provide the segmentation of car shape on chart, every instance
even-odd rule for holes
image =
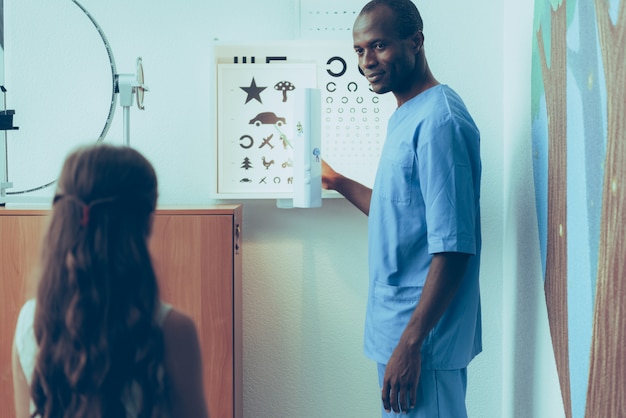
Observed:
[[[262,112],[250,120],[249,124],[252,124],[256,126],[260,126],[263,124],[268,124],[280,126],[286,123],[286,119],[282,117],[278,117],[275,113],[271,112]]]

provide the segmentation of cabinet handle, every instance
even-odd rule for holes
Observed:
[[[235,254],[239,254],[240,242],[240,236],[241,228],[239,224],[236,224],[235,229]]]

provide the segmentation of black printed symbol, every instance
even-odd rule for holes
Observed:
[[[273,160],[266,161],[265,156],[263,156],[262,159],[263,165],[265,166],[266,170],[270,170],[268,169],[276,162]]]
[[[295,85],[292,83],[288,81],[279,81],[279,82],[275,84],[274,89],[278,91],[282,92],[283,100],[281,101],[286,102],[287,100],[287,93],[288,91],[292,91],[295,89]]]
[[[275,113],[271,112],[262,112],[249,121],[249,124],[252,124],[256,126],[260,126],[263,124],[270,124],[280,126],[283,124],[286,124],[286,119],[283,117],[278,117]]]
[[[270,140],[273,138],[273,134],[270,134],[270,136],[266,138],[263,138],[263,142],[262,143],[259,147],[259,148],[263,148],[266,144],[267,145],[272,149],[275,147],[270,143]]]
[[[254,142],[253,138],[251,136],[247,135],[242,135],[244,136],[240,137],[240,141],[247,139],[249,140],[249,143],[246,145],[242,143],[240,143],[240,146],[245,149],[248,149],[252,147]]]
[[[328,74],[334,77],[340,77],[345,74],[345,73],[347,69],[347,65],[346,61],[342,58],[338,56],[333,56],[335,57],[331,57],[327,62],[327,66],[331,64],[335,61],[339,61],[340,62],[342,66],[340,71],[338,72],[331,71],[331,68],[327,69]]]
[[[284,56],[266,56],[266,61],[265,59],[266,64],[270,63],[272,61],[286,61],[288,57]]]
[[[238,56],[234,56],[233,58],[233,62],[234,64],[238,64],[239,60],[239,58]],[[247,56],[243,56],[242,59],[242,63],[245,64],[247,63]],[[251,56],[250,63],[254,64],[255,62],[255,57],[253,56]]]
[[[254,99],[258,101],[259,103],[263,103],[260,97],[260,93],[268,87],[258,87],[256,84],[254,77],[253,76],[250,87],[239,87],[247,93],[247,96],[245,104],[249,102]]]
[[[246,170],[253,168],[252,164],[249,158],[247,157],[245,157],[242,163],[241,169],[242,168]]]

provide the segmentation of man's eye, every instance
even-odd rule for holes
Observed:
[[[376,49],[380,50],[385,48],[385,45],[381,43],[374,45],[374,49]]]

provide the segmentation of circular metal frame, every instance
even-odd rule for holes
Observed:
[[[111,101],[106,121],[102,130],[96,142],[98,143],[103,141],[112,123],[117,103],[117,97],[116,93],[117,89],[117,71],[113,53],[107,38],[102,29],[88,11],[76,0],[71,0],[87,17],[95,27],[104,44],[108,56],[111,69],[111,77],[112,81],[111,86]],[[57,179],[56,179],[46,184],[26,190],[6,192],[7,195],[16,195],[28,193],[44,189],[56,183]],[[141,73],[143,79],[143,69],[141,66]]]

